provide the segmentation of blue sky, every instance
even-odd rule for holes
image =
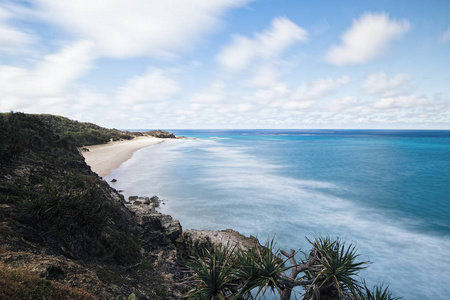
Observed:
[[[0,0],[0,111],[16,111],[59,114],[76,120],[93,122],[106,127],[128,128],[361,128],[450,129],[450,0],[369,1],[197,0],[88,0],[66,1],[56,0],[12,1]]]

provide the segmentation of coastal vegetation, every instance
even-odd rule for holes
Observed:
[[[295,299],[300,298],[306,300],[337,299],[360,300],[395,300],[400,298],[392,296],[387,287],[379,285],[370,290],[364,279],[358,280],[358,272],[368,267],[369,261],[357,261],[358,255],[356,251],[356,247],[351,244],[347,246],[338,238],[334,240],[329,237],[318,237],[312,242],[308,240],[312,246],[311,252],[303,254],[303,258],[297,261],[296,256],[300,254],[291,249],[289,253],[275,248],[274,240],[269,241],[263,246],[256,246],[248,250],[244,250],[234,245],[219,245],[210,250],[202,249],[198,256],[192,258],[186,263],[194,272],[192,279],[195,287],[190,295],[190,299],[257,299],[268,292],[274,293],[277,299],[289,300],[295,292]],[[295,287],[302,287],[304,291],[300,292]]]
[[[0,299],[110,299],[122,295],[136,295],[136,299],[167,299],[182,298],[205,299],[248,299],[257,298],[270,291],[283,300],[299,296],[296,287],[303,288],[302,299],[394,299],[387,288],[377,286],[371,289],[357,276],[360,270],[367,267],[367,262],[359,262],[355,247],[327,237],[317,237],[311,244],[312,250],[299,259],[300,253],[293,251],[287,252],[276,249],[274,241],[244,249],[235,244],[213,244],[208,236],[201,242],[183,236],[181,226],[169,216],[162,215],[153,210],[151,203],[146,207],[125,203],[123,196],[113,189],[87,166],[78,149],[84,145],[102,143],[117,139],[128,139],[147,134],[164,137],[175,137],[170,133],[159,131],[148,133],[130,133],[100,127],[93,124],[76,122],[59,116],[16,113],[0,114],[0,275]],[[188,249],[194,249],[199,254],[195,256]]]
[[[121,221],[124,217],[124,212],[105,197],[109,186],[98,179],[86,166],[83,157],[78,153],[76,142],[58,134],[52,129],[57,128],[46,125],[41,116],[12,113],[0,116],[1,132],[1,165],[0,173],[3,177],[0,188],[0,204],[8,204],[20,210],[19,221],[45,233],[47,241],[55,245],[64,245],[64,254],[77,258],[86,259],[94,257],[112,257],[121,264],[131,263],[140,259],[138,248],[130,237],[132,233],[125,222]],[[129,243],[130,252],[121,251],[119,241]],[[110,226],[113,222],[117,226]],[[111,235],[109,231],[116,232]],[[129,254],[135,252],[134,256]]]
[[[58,281],[65,287],[69,282],[101,298],[120,293],[129,294],[140,284],[133,276],[138,272],[150,271],[144,276],[140,275],[143,282],[153,282],[139,295],[150,294],[155,287],[162,288],[159,270],[150,269],[155,262],[154,256],[143,250],[142,240],[138,239],[141,231],[132,214],[123,204],[123,196],[113,189],[87,166],[77,147],[82,145],[109,141],[115,137],[126,139],[134,137],[128,134],[66,119],[58,116],[15,113],[0,114],[0,264],[3,295],[15,294],[17,299],[63,299],[58,296],[74,292],[60,292]],[[32,270],[40,270],[37,277],[47,281],[30,280],[21,285],[7,284],[15,278],[27,277]],[[35,293],[30,286],[36,284],[37,298],[25,296]],[[69,299],[96,299],[88,297],[69,297]],[[97,273],[111,276],[96,276]]]

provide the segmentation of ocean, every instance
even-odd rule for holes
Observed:
[[[130,160],[105,178],[108,182],[113,178],[118,179],[112,185],[127,197],[131,195],[148,196],[157,195],[164,200],[160,211],[178,219],[184,228],[223,230],[230,227],[246,235],[255,235],[262,243],[274,237],[278,248],[309,251],[310,246],[305,237],[312,239],[317,235],[339,237],[346,242],[356,244],[362,260],[372,261],[371,266],[360,274],[370,284],[383,283],[389,286],[395,296],[402,296],[406,299],[450,299],[450,131],[370,130],[171,130],[177,135],[182,135],[193,139],[169,141],[137,151]]]

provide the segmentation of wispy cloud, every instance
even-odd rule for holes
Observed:
[[[0,88],[2,95],[2,100],[0,110],[15,110],[36,111],[35,106],[55,105],[64,101],[64,96],[75,82],[91,68],[94,57],[92,54],[92,43],[84,41],[80,41],[62,48],[59,52],[46,56],[33,67],[29,69],[9,66],[4,65],[0,66]]]
[[[98,49],[100,55],[115,58],[122,58],[138,56],[151,56],[161,58],[173,57],[178,51],[187,49],[206,34],[218,27],[220,23],[220,16],[230,9],[247,4],[253,0],[217,0],[213,1],[199,0],[185,0],[181,2],[176,0],[153,1],[141,0],[124,0],[106,1],[100,0],[80,1],[36,0],[35,4],[41,17],[50,23],[56,24],[69,32],[77,38],[93,41]]]
[[[174,79],[169,76],[171,72],[159,69],[155,69],[151,68],[142,75],[136,76],[128,79],[125,85],[119,88],[117,96],[118,103],[121,105],[131,105],[146,102],[151,102],[167,100],[178,92],[179,88],[178,84]]]
[[[404,84],[412,79],[412,76],[409,74],[398,74],[389,79],[385,72],[381,72],[379,73],[371,74],[366,80],[364,84],[363,89],[364,93],[369,94],[382,96],[386,97],[396,95],[401,91],[399,89],[404,86]]]
[[[446,43],[450,41],[450,26],[446,31],[441,34],[440,38],[440,42],[442,43]]]
[[[36,38],[31,34],[11,25],[9,21],[17,16],[14,12],[0,6],[0,53],[5,54],[18,54],[18,52],[24,52],[31,45],[36,42]]]
[[[341,66],[353,64],[360,64],[365,63],[380,57],[386,52],[390,41],[403,35],[410,29],[410,23],[406,20],[397,21],[389,18],[388,14],[382,14],[366,13],[357,20],[353,20],[353,25],[342,34],[341,39],[342,43],[331,47],[326,53],[325,60],[332,65]]]
[[[217,60],[221,66],[230,71],[238,71],[247,67],[256,60],[270,60],[276,58],[291,46],[299,42],[305,42],[308,37],[308,32],[288,19],[283,17],[278,17],[273,20],[269,29],[259,33],[255,33],[252,39],[244,36],[238,35],[234,36],[233,40],[229,45],[225,46],[217,56]]]

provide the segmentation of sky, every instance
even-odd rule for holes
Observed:
[[[50,113],[85,122],[92,122],[109,128],[132,129],[243,129],[251,128],[320,129],[328,128],[357,129],[450,129],[450,0],[339,0],[163,0],[69,0],[0,0],[0,112]]]

